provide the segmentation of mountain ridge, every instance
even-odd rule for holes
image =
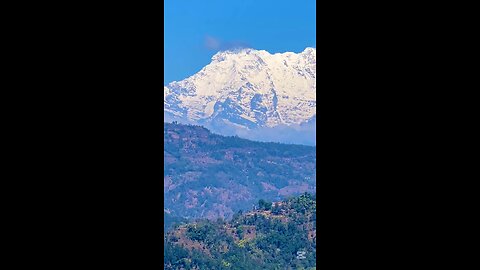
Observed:
[[[269,200],[279,200],[287,196],[298,194],[304,192],[316,192],[316,148],[311,146],[293,145],[277,143],[267,143],[252,141],[236,137],[228,137],[212,133],[206,128],[199,126],[164,123],[164,176],[165,212],[173,217],[186,218],[230,218],[235,211],[249,208],[260,196]]]
[[[263,135],[263,130],[268,131],[280,126],[285,132],[289,131],[294,132],[287,138],[276,141],[283,142],[299,143],[315,145],[315,133],[312,128],[304,129],[305,124],[316,120],[316,48],[306,48],[302,53],[296,53],[288,52],[271,54],[265,50],[244,49],[240,50],[219,52],[212,57],[212,62],[193,75],[181,81],[174,81],[164,87],[164,99],[165,121],[177,121],[184,123],[200,124],[207,127],[213,131],[225,135],[238,135],[245,138],[263,141],[273,139]]]

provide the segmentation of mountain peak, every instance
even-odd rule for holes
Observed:
[[[235,49],[217,52],[216,54],[212,56],[212,62],[218,61],[222,61],[226,60],[227,57],[241,57],[250,56],[257,55],[255,56],[266,55],[264,54],[271,55],[266,51],[262,50],[258,50],[251,48],[238,48],[240,49]]]
[[[259,50],[248,48],[218,52],[212,58],[212,62],[192,76],[179,82],[173,82],[164,88],[164,106],[167,117],[181,118],[204,125],[221,134],[232,135],[249,130],[260,128],[270,128],[280,126],[290,126],[301,125],[316,116],[316,49],[308,47],[301,53],[286,52],[272,54],[264,50]]]
[[[306,53],[304,52],[309,53],[315,53],[316,52],[316,48],[310,47],[308,47],[302,52]]]

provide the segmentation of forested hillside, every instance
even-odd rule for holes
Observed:
[[[261,198],[272,201],[277,201],[289,196],[296,195],[306,192],[316,193],[316,148],[309,146],[256,142],[236,137],[227,137],[213,134],[203,127],[165,123],[164,128],[164,180],[165,210],[171,217],[186,218],[205,218],[214,219],[218,217],[229,218],[239,210],[249,210]]]
[[[251,270],[262,269],[316,269],[316,196],[306,193],[280,202],[273,203],[263,200],[259,200],[257,209],[244,213],[240,212],[235,214],[232,220],[226,221],[219,219],[215,221],[207,220],[201,220],[177,226],[166,234],[164,242],[164,254],[165,264],[164,269],[172,270],[189,269],[247,269]]]

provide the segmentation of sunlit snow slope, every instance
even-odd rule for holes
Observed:
[[[251,139],[266,141],[275,141],[291,143],[315,144],[316,103],[316,48],[307,48],[302,52],[297,54],[291,52],[271,54],[263,50],[245,49],[234,51],[219,52],[212,57],[212,62],[194,75],[179,82],[173,82],[164,87],[164,99],[165,121],[174,121],[193,123],[203,125],[215,132],[227,135],[237,135]]]

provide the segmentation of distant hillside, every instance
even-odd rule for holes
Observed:
[[[168,231],[173,225],[183,223],[187,221],[186,219],[176,216],[173,215],[166,211],[164,211],[164,218],[163,222],[164,226],[164,231]]]
[[[204,220],[178,226],[173,230],[166,234],[164,242],[164,254],[165,264],[164,269],[172,270],[187,269],[247,269],[251,270],[262,269],[316,269],[316,195],[304,194],[297,197],[291,198],[282,202],[272,204],[261,200],[258,209],[244,214],[237,213],[229,223],[222,220],[212,221]]]
[[[219,217],[230,218],[236,211],[250,209],[261,197],[272,201],[280,200],[287,196],[316,191],[315,181],[316,175],[316,148],[309,146],[254,142],[236,137],[226,137],[210,133],[207,129],[199,126],[193,126],[165,123],[164,128],[164,181],[165,209],[171,216],[187,218],[198,218],[202,217],[213,219]]]

